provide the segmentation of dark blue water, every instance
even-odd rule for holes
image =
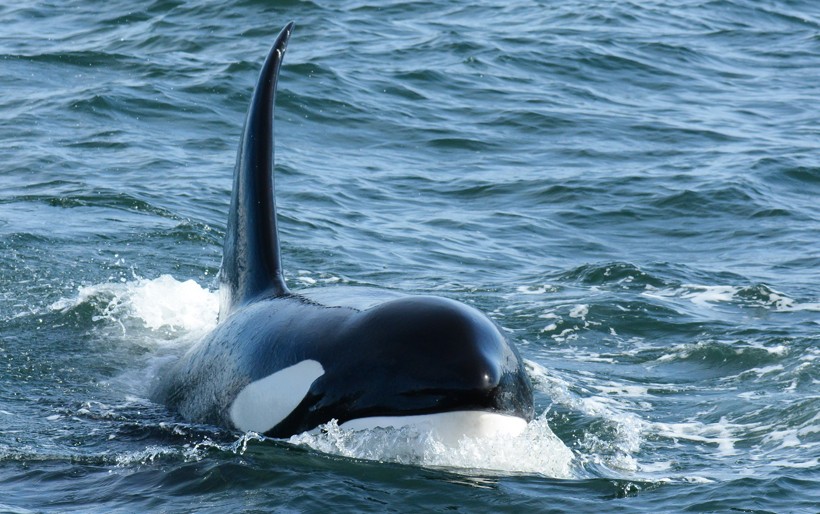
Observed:
[[[820,12],[818,2],[729,0],[673,2],[378,2],[358,1],[157,2],[34,2],[0,9],[0,512],[444,511],[820,512]],[[184,422],[146,398],[157,368],[180,355],[216,322],[216,284],[236,147],[250,94],[262,60],[282,24],[297,21],[283,70],[277,112],[277,196],[286,278],[292,288],[349,284],[453,297],[487,311],[518,343],[536,387],[537,420],[516,440],[466,441],[457,449],[405,433],[346,433],[331,423],[324,432],[279,442]]]

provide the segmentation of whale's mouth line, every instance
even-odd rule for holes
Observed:
[[[482,411],[465,410],[467,411],[454,411],[430,414],[395,416],[379,416],[356,418],[341,423],[339,427],[346,430],[359,431],[379,429],[412,429],[421,432],[428,432],[443,443],[449,445],[457,445],[462,438],[514,437],[523,433],[529,423],[524,419],[513,415]]]

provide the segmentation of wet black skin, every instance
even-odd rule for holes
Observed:
[[[431,296],[404,296],[392,292],[343,287],[290,292],[282,278],[272,176],[273,154],[273,110],[278,72],[292,28],[290,23],[279,35],[265,63],[251,103],[239,149],[220,279],[220,324],[164,374],[153,396],[189,420],[233,427],[228,411],[238,392],[248,384],[307,359],[318,361],[326,372],[314,382],[298,408],[265,435],[283,437],[303,432],[335,419],[342,423],[352,419],[375,416],[400,416],[471,410],[510,414],[530,421],[533,414],[532,388],[517,350],[490,319],[474,308],[453,300]]]

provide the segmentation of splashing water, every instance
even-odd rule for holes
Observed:
[[[394,428],[378,428],[366,430],[348,430],[338,426],[335,420],[312,431],[294,436],[289,439],[291,444],[303,445],[325,453],[360,459],[453,469],[476,470],[510,473],[528,473],[557,478],[569,478],[573,476],[573,453],[552,431],[543,416],[529,423],[524,432],[514,437],[502,436],[474,438],[465,436],[454,445],[446,444],[433,433],[412,427]]]
[[[192,280],[181,282],[168,275],[162,275],[155,279],[140,278],[122,283],[114,282],[79,287],[77,297],[59,300],[50,306],[50,310],[64,312],[84,304],[91,304],[96,306],[98,313],[93,317],[94,321],[107,320],[123,325],[129,321],[136,320],[153,332],[163,329],[198,334],[203,334],[215,326],[218,312],[218,302],[217,295]]]

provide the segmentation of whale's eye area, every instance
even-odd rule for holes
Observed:
[[[230,417],[235,427],[243,431],[266,432],[276,426],[292,412],[307,395],[313,383],[324,374],[324,368],[317,360],[305,360],[280,370],[264,378],[251,382],[240,391],[230,408]]]

